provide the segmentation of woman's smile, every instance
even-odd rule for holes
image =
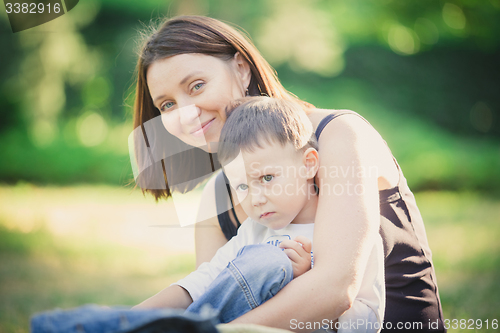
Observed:
[[[214,122],[216,118],[212,118],[212,119],[202,123],[200,127],[194,129],[191,133],[193,135],[197,137],[200,137],[204,135],[209,129]]]

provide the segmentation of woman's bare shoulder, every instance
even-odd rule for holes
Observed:
[[[320,122],[328,115],[334,113],[343,113],[345,110],[345,114],[329,122],[322,132],[321,139],[325,136],[332,137],[333,135],[336,139],[340,139],[343,141],[352,139],[354,137],[360,137],[358,136],[368,137],[372,140],[378,138],[379,143],[381,142],[385,144],[385,142],[380,135],[362,116],[351,110],[338,109],[315,109],[309,113],[308,116],[313,125],[316,130]]]
[[[316,108],[318,109],[314,109],[308,113],[308,116],[315,129],[317,128],[319,124],[324,118],[330,114],[337,113],[342,113],[344,112],[349,113],[354,115],[355,112],[351,110],[343,109],[320,109]]]
[[[330,153],[335,153],[339,159],[350,156],[353,151],[364,156],[366,162],[377,166],[379,171],[379,189],[384,189],[396,186],[399,180],[399,172],[395,163],[391,152],[385,141],[374,127],[363,118],[353,113],[349,113],[336,118],[325,126],[321,134],[319,142],[320,148],[320,156]],[[315,109],[309,116],[315,129],[324,117],[334,112],[351,110],[335,110]]]
[[[312,124],[314,129],[316,129],[323,118],[330,114],[334,112],[334,110],[322,109],[314,109],[308,113],[308,117],[310,120]]]

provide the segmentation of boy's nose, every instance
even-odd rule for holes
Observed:
[[[267,199],[265,195],[263,194],[261,189],[257,188],[258,189],[253,190],[251,195],[252,201],[252,205],[255,207],[261,206],[267,202]]]

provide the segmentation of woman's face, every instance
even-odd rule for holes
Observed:
[[[243,97],[250,81],[250,71],[248,65],[238,53],[230,60],[226,61],[212,56],[201,54],[181,54],[159,60],[153,63],[147,71],[148,88],[154,104],[160,111],[163,123],[168,132],[190,145],[203,148],[211,151],[215,150],[206,147],[219,141],[220,133],[226,119],[225,108],[232,100]]]

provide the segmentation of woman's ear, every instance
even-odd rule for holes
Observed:
[[[313,148],[308,148],[303,154],[303,163],[306,169],[306,175],[308,179],[314,178],[319,168],[319,156],[317,150]]]
[[[240,52],[236,52],[234,56],[234,60],[237,68],[237,71],[240,76],[241,81],[243,86],[243,91],[245,92],[249,87],[250,82],[251,78],[251,72],[249,63],[244,58],[241,54]]]

